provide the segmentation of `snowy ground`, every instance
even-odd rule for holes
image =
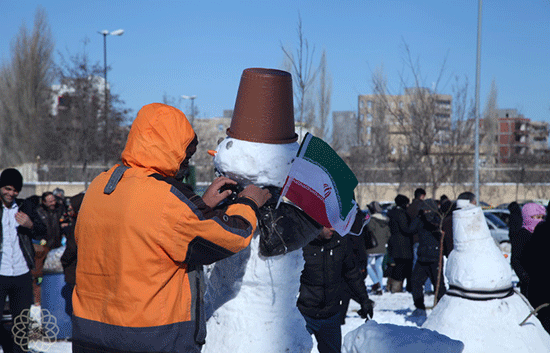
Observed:
[[[411,314],[414,309],[411,293],[402,292],[404,293],[385,293],[379,296],[371,295],[371,298],[375,301],[374,320],[378,323],[389,323],[404,326],[413,326],[418,327],[422,325],[427,317],[412,317]],[[342,326],[342,336],[362,325],[366,321],[360,318],[356,311],[361,308],[353,299],[350,303],[345,325]],[[66,341],[58,341],[46,350],[50,353],[71,353],[71,343]],[[425,301],[426,305],[433,305],[434,295],[425,295]],[[315,341],[312,353],[318,353]],[[207,336],[207,339],[215,339],[215,337]],[[427,310],[428,315],[432,310]],[[38,351],[47,352],[43,349]],[[368,278],[366,282],[370,285]]]
[[[371,299],[375,300],[374,316],[373,320],[380,324],[389,324],[419,328],[425,322],[427,317],[419,316],[413,316],[414,307],[411,294],[406,292],[390,294],[386,292],[381,295],[371,295]],[[349,306],[345,325],[342,326],[342,337],[344,338],[347,333],[354,330],[363,324],[365,320],[360,318],[356,311],[361,308],[353,299]],[[72,351],[72,344],[65,340],[54,342],[51,346],[38,348],[35,344],[30,346],[38,352],[61,353],[68,353]],[[433,306],[434,295],[425,295],[425,302],[426,306]],[[368,277],[366,281],[369,290],[372,283]],[[318,353],[314,339],[314,346],[311,352]],[[207,339],[215,339],[215,337],[207,336]],[[426,315],[430,315],[431,311],[429,308]],[[517,279],[514,275],[514,283],[517,283]]]

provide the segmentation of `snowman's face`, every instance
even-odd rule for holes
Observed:
[[[214,165],[217,171],[223,175],[237,181],[242,185],[244,185],[252,183],[259,186],[272,186],[281,187],[286,179],[291,163],[299,148],[299,144],[295,142],[288,144],[272,144],[252,142],[240,140],[228,137],[218,145],[214,159]]]

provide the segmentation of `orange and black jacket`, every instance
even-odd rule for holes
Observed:
[[[73,351],[152,352],[198,352],[206,334],[202,302],[204,286],[202,279],[202,266],[229,256],[248,246],[256,227],[258,207],[248,199],[239,199],[225,210],[213,210],[188,186],[173,179],[185,157],[185,151],[196,135],[182,112],[166,105],[155,103],[141,108],[132,126],[122,158],[123,163],[96,177],[87,190],[78,217],[75,236],[78,247],[76,285],[73,295]]]

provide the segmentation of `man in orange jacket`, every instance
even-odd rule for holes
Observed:
[[[73,296],[73,352],[199,352],[205,340],[206,330],[202,301],[204,288],[202,266],[230,256],[248,246],[256,228],[258,210],[271,196],[268,191],[249,184],[239,195],[239,199],[223,210],[213,209],[230,194],[230,190],[219,192],[222,186],[236,182],[224,177],[216,179],[201,198],[192,191],[191,187],[180,182],[188,169],[189,159],[196,150],[197,138],[185,115],[177,109],[163,104],[155,103],[144,106],[133,123],[122,157],[122,163],[99,175],[90,185],[84,197],[76,227],[77,255],[76,287]]]

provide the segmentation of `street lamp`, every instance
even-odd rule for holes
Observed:
[[[193,124],[194,116],[194,99],[198,96],[194,95],[192,96],[182,95],[181,98],[186,99],[190,99],[191,101],[191,122],[190,120],[191,125]]]
[[[107,30],[99,31],[98,33],[103,35],[104,41],[104,103],[105,135],[104,158],[104,162],[107,163],[108,148],[107,148],[109,141],[109,134],[108,111],[108,101],[107,78],[107,50],[106,39],[108,35],[120,36],[124,33],[124,29],[120,29],[110,32]]]

